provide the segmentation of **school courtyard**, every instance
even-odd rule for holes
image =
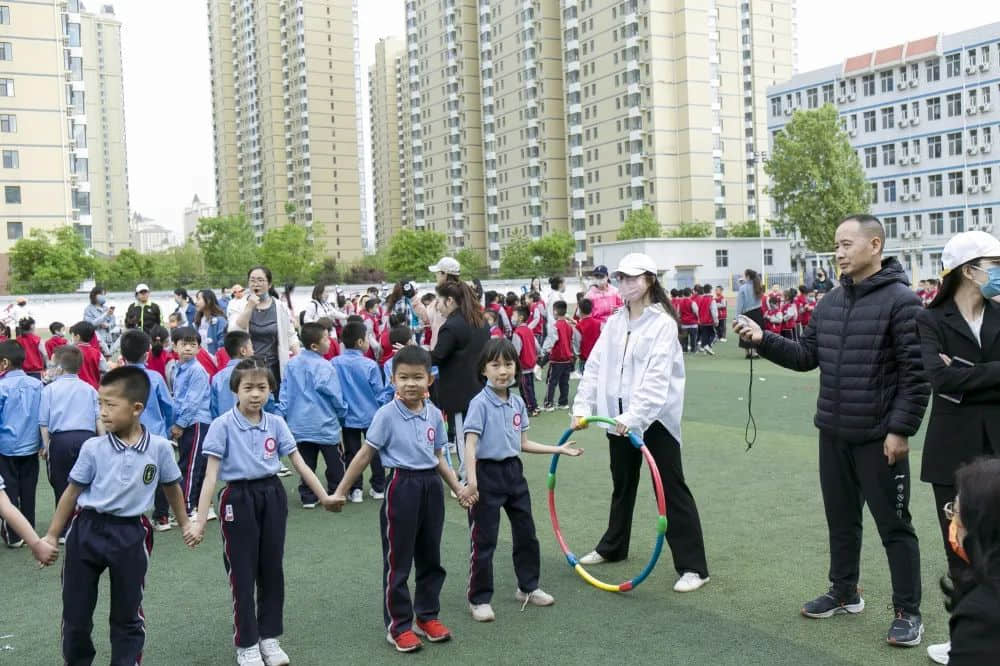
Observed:
[[[465,599],[469,542],[466,515],[455,501],[449,501],[441,556],[449,575],[443,590],[441,619],[453,630],[454,639],[410,655],[397,654],[386,642],[381,607],[381,558],[377,501],[347,505],[343,514],[301,510],[296,490],[297,476],[284,479],[291,500],[285,559],[286,593],[283,646],[297,665],[413,663],[549,664],[607,664],[642,663],[728,665],[927,664],[926,645],[947,639],[947,620],[937,582],[946,567],[929,486],[914,480],[911,508],[922,547],[925,637],[920,648],[890,649],[884,638],[892,616],[888,568],[874,524],[866,513],[861,585],[867,606],[862,615],[811,621],[798,615],[801,603],[827,591],[827,540],[817,474],[816,433],[811,423],[819,376],[782,370],[762,360],[754,362],[753,406],[758,428],[757,445],[746,453],[748,363],[730,336],[730,343],[716,345],[718,356],[689,358],[684,427],[684,459],[687,479],[700,508],[712,581],[700,591],[684,595],[670,590],[676,577],[668,548],[648,580],[630,593],[610,594],[589,586],[570,569],[554,538],[548,515],[546,481],[549,456],[524,456],[542,554],[542,588],[557,598],[554,607],[519,610],[510,555],[509,529],[504,521],[494,562],[496,623],[478,624],[469,616]],[[223,568],[218,526],[211,524],[198,550],[184,548],[178,528],[156,536],[146,587],[147,638],[145,664],[214,665],[233,664],[231,598]],[[60,567],[38,570],[28,551],[1,550],[0,664],[59,664]],[[563,533],[578,556],[594,547],[605,526],[611,486],[604,433],[592,428],[576,437],[586,455],[560,461],[556,494]],[[638,500],[629,561],[590,568],[593,574],[616,584],[637,574],[649,558],[656,533],[653,491],[646,485]],[[554,444],[568,424],[567,412],[559,411],[534,419],[529,437]],[[109,662],[107,579],[95,617],[96,664]],[[40,480],[38,523],[43,531],[53,511],[50,487]],[[923,434],[911,440],[911,471],[918,478]]]

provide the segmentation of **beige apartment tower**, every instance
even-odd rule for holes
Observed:
[[[306,226],[315,242],[323,244],[327,255],[346,262],[359,259],[365,247],[364,210],[364,165],[359,145],[362,130],[361,87],[356,0],[208,0],[212,84],[216,187],[219,213],[226,216],[244,211],[259,238],[268,229],[291,222]]]
[[[16,241],[37,229],[51,230],[71,224],[97,253],[111,255],[130,246],[120,27],[111,5],[103,5],[99,13],[87,13],[78,0],[67,1],[0,3],[0,187],[3,191],[0,201],[0,288],[7,283],[9,250]]]
[[[406,158],[409,135],[409,98],[407,94],[406,75],[408,68],[405,40],[396,36],[380,39],[375,48],[375,61],[368,71],[372,161],[372,186],[374,206],[374,233],[376,250],[386,247],[393,236],[404,228],[412,228],[412,218],[408,217],[408,190],[410,179],[409,163]]]

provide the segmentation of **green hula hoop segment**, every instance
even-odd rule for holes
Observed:
[[[658,512],[656,530],[657,534],[652,554],[644,569],[637,576],[616,585],[604,582],[591,575],[582,565],[576,555],[571,551],[562,534],[556,510],[555,498],[556,474],[560,454],[553,455],[547,479],[549,513],[555,536],[569,564],[581,578],[598,589],[610,592],[624,592],[632,590],[647,578],[655,566],[661,554],[667,528],[666,503],[662,482],[654,459],[644,443],[634,433],[629,432],[630,443],[642,453],[652,476]],[[618,424],[612,419],[594,416],[582,420],[585,426],[596,423],[614,426]],[[573,434],[573,429],[567,429],[558,442],[560,446],[568,441]]]

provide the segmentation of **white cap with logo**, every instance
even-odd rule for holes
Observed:
[[[435,273],[440,272],[457,276],[460,275],[461,268],[459,263],[454,257],[443,257],[434,265],[428,267],[428,270]]]
[[[985,257],[996,258],[1000,257],[1000,240],[989,233],[977,230],[957,234],[948,241],[943,250],[941,259],[944,268],[943,275],[972,260]]]
[[[658,271],[656,264],[652,258],[645,254],[639,253],[630,253],[621,259],[614,273],[634,277],[649,273],[656,275]]]
[[[147,292],[149,291],[149,287],[145,283],[141,283],[137,285],[135,289],[135,293],[139,293],[144,291]]]

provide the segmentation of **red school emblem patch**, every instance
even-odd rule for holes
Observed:
[[[513,425],[515,429],[520,429],[522,424],[522,417],[520,413],[515,413],[513,416]]]
[[[277,450],[277,443],[274,438],[268,437],[264,442],[264,458],[267,459],[273,458]]]
[[[436,430],[432,427],[428,427],[427,432],[427,438],[429,443],[434,444],[436,437]]]

